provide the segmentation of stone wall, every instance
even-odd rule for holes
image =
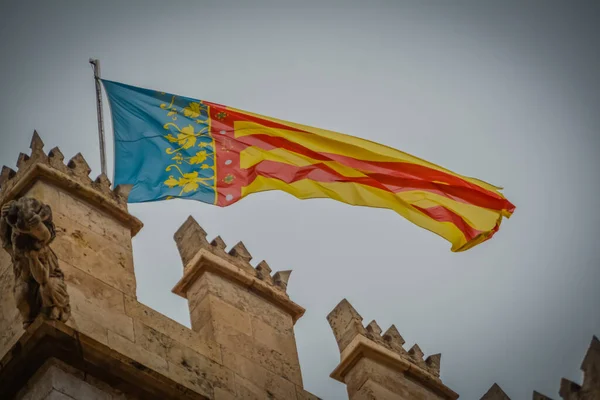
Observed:
[[[126,188],[110,189],[110,182],[102,175],[92,182],[88,175],[90,170],[82,156],[78,154],[65,165],[61,151],[56,148],[45,155],[40,137],[34,133],[31,156],[20,154],[17,173],[5,167],[0,175],[0,204],[24,196],[34,197],[51,206],[58,235],[50,245],[57,255],[67,283],[72,311],[71,318],[64,324],[53,320],[51,325],[38,321],[24,331],[12,293],[14,279],[10,259],[4,251],[0,253],[0,388],[15,386],[8,377],[19,368],[33,374],[23,363],[26,357],[40,357],[35,349],[43,345],[35,341],[54,340],[73,343],[79,350],[61,358],[64,367],[43,367],[30,380],[21,397],[29,399],[44,382],[48,398],[85,398],[58,388],[57,381],[75,382],[82,372],[85,376],[104,375],[126,388],[148,382],[147,395],[161,398],[159,393],[171,393],[173,397],[220,399],[317,399],[304,390],[297,354],[293,326],[304,310],[290,300],[285,292],[289,271],[271,276],[267,263],[263,263],[255,269],[248,263],[251,257],[241,243],[226,254],[224,242],[218,237],[210,247],[210,259],[196,254],[207,249],[192,246],[199,240],[189,231],[187,240],[176,240],[178,246],[189,252],[182,255],[186,269],[177,293],[189,298],[193,329],[183,326],[137,301],[131,239],[142,227],[141,222],[127,212]],[[91,394],[93,385],[72,383]],[[208,261],[211,271],[201,272]],[[75,369],[64,372],[67,364]],[[196,260],[196,265],[185,261]]]

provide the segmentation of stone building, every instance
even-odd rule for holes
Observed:
[[[19,154],[16,172],[4,166],[0,175],[1,237],[5,251],[0,250],[0,399],[56,400],[91,399],[259,399],[309,400],[318,398],[304,389],[293,326],[305,311],[285,293],[291,271],[272,272],[265,260],[253,267],[250,254],[241,241],[228,251],[220,236],[212,240],[194,219],[188,218],[173,236],[183,263],[182,277],[172,291],[188,300],[191,319],[191,330],[137,301],[131,239],[142,229],[142,222],[127,212],[127,187],[113,188],[104,174],[91,181],[89,167],[81,153],[66,162],[58,147],[45,153],[41,139],[34,132],[30,154]],[[440,353],[426,357],[417,345],[405,351],[402,337],[394,325],[384,332],[374,320],[365,327],[359,314],[345,299],[327,317],[341,353],[340,362],[330,377],[346,384],[349,399],[417,400],[453,400],[459,396],[440,381]],[[595,338],[582,366],[585,375],[582,387],[565,380],[559,394],[569,400],[597,399],[600,367],[598,342]],[[488,399],[508,398],[496,384],[483,398]],[[534,399],[547,398],[536,393]]]

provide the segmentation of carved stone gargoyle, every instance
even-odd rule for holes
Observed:
[[[55,237],[55,228],[52,218],[51,208],[36,199],[24,197],[15,201],[11,201],[1,206],[0,231],[0,239],[4,249],[11,256],[15,278],[14,294],[23,322],[23,328],[28,327],[41,312],[48,318],[65,322],[70,316],[70,310],[69,297],[63,274],[60,269],[57,256],[49,246]]]

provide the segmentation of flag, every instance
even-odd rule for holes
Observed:
[[[174,198],[192,199],[223,207],[228,206],[253,193],[274,190],[284,191],[300,199],[329,198],[352,205],[390,209],[417,225],[437,234],[452,243],[452,251],[464,251],[492,237],[498,230],[503,217],[510,217],[515,208],[500,192],[500,188],[477,179],[465,177],[406,153],[374,142],[343,134],[268,117],[218,104],[110,81],[102,80],[108,97],[113,119],[115,158],[115,184],[133,184],[128,201],[132,203],[155,201]]]

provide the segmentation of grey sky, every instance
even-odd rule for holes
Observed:
[[[345,387],[327,377],[340,357],[325,316],[345,296],[366,320],[376,319],[384,330],[393,322],[407,341],[407,350],[416,341],[426,354],[442,352],[442,380],[465,399],[477,399],[496,381],[514,399],[529,399],[534,388],[556,398],[561,376],[580,382],[579,365],[593,334],[600,334],[600,268],[599,157],[600,52],[599,2],[473,1],[308,2],[248,2],[0,1],[0,163],[14,167],[19,152],[27,150],[33,128],[38,129],[48,149],[58,145],[67,157],[82,151],[97,176],[99,167],[93,80],[88,57],[101,58],[104,78],[220,103],[271,116],[359,136],[397,148],[462,173],[505,187],[504,193],[518,208],[492,240],[462,254],[451,253],[447,242],[386,210],[352,207],[329,200],[301,201],[281,192],[255,194],[224,210],[197,202],[176,201],[131,206],[129,210],[146,224],[133,243],[140,301],[189,326],[187,303],[169,292],[183,273],[172,235],[190,213],[212,236],[221,235],[230,246],[242,239],[257,262],[265,258],[274,269],[294,269],[289,288],[290,297],[308,310],[295,328],[306,389],[326,399],[346,399]],[[109,169],[112,175],[112,129],[107,117]]]

